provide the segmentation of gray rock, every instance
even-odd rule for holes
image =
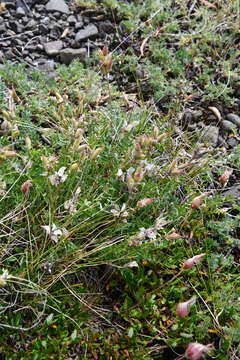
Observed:
[[[206,126],[201,132],[201,140],[202,140],[212,145],[213,146],[217,146],[219,133],[219,128],[215,126],[209,125],[211,126]]]
[[[22,7],[17,7],[16,11],[16,15],[19,17],[25,16],[26,13],[24,8]]]
[[[240,127],[240,117],[238,115],[231,113],[230,113],[226,115],[226,119],[233,123],[234,124],[238,127]]]
[[[231,121],[225,120],[223,120],[220,124],[222,129],[228,131],[228,132],[232,132],[236,131],[237,128],[235,124],[234,125]]]
[[[44,45],[45,52],[49,55],[55,55],[59,54],[59,53],[63,46],[63,42],[60,40],[56,41],[54,41],[46,43]]]
[[[52,60],[40,60],[39,58],[37,65],[38,69],[42,71],[51,72],[53,72],[55,68],[55,62]]]
[[[71,15],[67,18],[67,22],[71,25],[74,25],[77,21],[75,17],[76,16]]]
[[[5,24],[1,24],[0,27],[0,33],[5,33],[6,29],[6,25]]]
[[[63,0],[50,0],[46,5],[46,10],[48,11],[53,11],[51,12],[59,11],[57,12],[68,14],[69,12],[69,8],[65,1]]]
[[[98,30],[96,26],[93,24],[89,24],[83,29],[78,32],[75,37],[75,42],[77,43],[83,40],[96,35],[98,34]]]
[[[82,28],[83,26],[83,22],[76,22],[75,25],[75,29],[78,30]]]
[[[85,48],[75,49],[69,48],[67,48],[60,51],[60,58],[61,62],[67,65],[71,63],[76,58],[82,61],[84,61],[85,60],[87,55],[87,51]]]
[[[35,28],[37,24],[35,20],[33,19],[31,19],[26,25],[26,27],[25,27],[27,30]]]
[[[233,148],[238,145],[238,142],[236,138],[234,137],[230,137],[227,139],[227,143],[231,149],[232,148]]]
[[[230,198],[229,201],[226,202],[222,205],[225,206],[231,206],[233,202],[233,201],[237,201],[238,205],[240,203],[239,198],[240,200],[240,185],[234,185],[227,190],[222,193],[223,198],[229,197]]]

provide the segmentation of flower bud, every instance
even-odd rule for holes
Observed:
[[[192,360],[200,360],[203,356],[205,354],[212,348],[212,344],[204,345],[203,345],[199,343],[190,343],[187,348],[185,354],[184,354],[187,359]]]
[[[202,257],[203,257],[207,254],[203,253],[202,254],[196,255],[193,257],[188,259],[184,262],[182,266],[183,266],[184,269],[189,269],[193,267],[201,261]]]
[[[177,305],[176,312],[179,317],[184,317],[188,316],[191,310],[191,307],[195,304],[196,300],[196,297],[194,296],[189,300],[185,302],[180,303]]]
[[[153,198],[145,198],[141,200],[140,199],[137,203],[137,207],[139,208],[142,208],[153,202],[155,199]]]
[[[233,172],[233,169],[228,169],[230,170],[226,170],[218,179],[218,180],[221,184],[226,185],[228,183],[229,179]]]
[[[31,186],[32,186],[32,182],[31,180],[27,180],[27,181],[23,183],[21,187],[21,191],[25,194],[28,194]]]

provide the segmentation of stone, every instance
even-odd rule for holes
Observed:
[[[59,53],[63,46],[63,42],[60,40],[56,40],[58,41],[52,41],[44,44],[44,48],[45,52],[49,55],[55,55],[59,54]]]
[[[85,39],[89,39],[87,38],[94,36],[98,34],[98,30],[96,26],[93,24],[89,24],[83,29],[78,32],[75,37],[75,42],[77,43]]]
[[[212,145],[213,146],[217,146],[219,133],[219,128],[216,126],[209,125],[211,126],[206,126],[201,132],[201,139],[199,140],[202,140]]]
[[[46,10],[49,11],[55,12],[56,11],[62,13],[68,14],[69,12],[69,8],[65,1],[63,0],[50,0],[46,5]]]
[[[238,142],[236,138],[234,137],[230,137],[227,139],[227,143],[231,149],[232,148],[233,148],[238,145]]]
[[[45,60],[39,59],[37,65],[38,69],[42,71],[51,72],[53,72],[55,68],[55,62],[52,60]]]
[[[104,33],[110,33],[114,31],[114,26],[108,19],[107,21],[101,22],[99,25],[99,30]]]
[[[45,24],[41,23],[43,24],[39,24],[38,29],[40,33],[40,34],[45,35],[48,33],[48,28]]]
[[[26,24],[25,28],[28,30],[35,28],[36,28],[37,23],[36,22],[34,19],[32,19]]]
[[[22,17],[25,16],[26,13],[24,8],[20,6],[19,7],[18,6],[16,10],[16,14],[18,17]]]
[[[240,203],[239,198],[240,200],[240,185],[234,185],[227,190],[222,193],[223,198],[229,197],[228,201],[223,203],[224,208],[225,207],[232,206],[232,203],[235,201],[237,201],[238,205]]]
[[[234,125],[231,121],[225,120],[223,120],[220,124],[222,129],[228,131],[228,132],[232,132],[236,131],[237,128],[235,124]]]
[[[83,26],[83,22],[76,22],[75,25],[75,29],[78,30],[82,28]]]
[[[69,25],[73,25],[77,22],[76,18],[72,15],[70,15],[67,19],[67,23],[68,21]]]
[[[1,24],[0,27],[0,33],[5,33],[6,29],[6,25],[5,24]]]
[[[234,124],[238,127],[240,128],[240,117],[238,115],[231,113],[230,113],[226,115],[226,119],[233,123]]]
[[[87,51],[85,48],[75,49],[69,48],[67,48],[60,51],[60,58],[61,62],[67,65],[71,63],[74,59],[80,59],[78,60],[84,61],[87,55]]]

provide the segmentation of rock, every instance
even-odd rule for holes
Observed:
[[[0,33],[5,33],[6,29],[6,25],[5,24],[1,24],[0,27]]]
[[[23,33],[24,26],[17,21],[9,21],[9,26],[15,33],[20,34],[22,31]]]
[[[93,24],[89,24],[83,29],[78,32],[75,37],[75,42],[77,43],[83,40],[96,35],[98,34],[98,30],[96,26]]]
[[[24,8],[20,6],[19,7],[18,6],[16,10],[16,14],[18,17],[22,17],[25,16],[26,13]]]
[[[59,53],[63,46],[63,42],[60,40],[56,40],[58,41],[54,41],[46,43],[44,45],[45,52],[49,55],[57,55]]]
[[[236,128],[237,130],[235,123],[234,125],[231,121],[225,120],[223,120],[220,124],[222,129],[228,131],[228,132],[232,132],[236,131]]]
[[[228,197],[230,198],[229,201],[225,202],[223,205],[225,207],[231,206],[233,202],[233,201],[237,201],[238,205],[240,203],[239,198],[240,200],[240,185],[234,185],[227,190],[222,193],[222,195],[224,198]]]
[[[77,22],[76,18],[72,15],[71,15],[67,18],[67,23],[68,21],[69,25],[75,25],[76,21]]]
[[[230,113],[226,115],[226,119],[233,123],[234,124],[238,127],[240,128],[240,117],[238,115],[231,113]]]
[[[26,24],[25,28],[28,30],[35,28],[36,28],[37,23],[36,22],[34,19],[32,19]]]
[[[37,63],[37,66],[39,70],[49,72],[53,72],[55,68],[55,62],[52,60],[47,60],[39,59]]]
[[[57,12],[68,14],[69,12],[69,8],[65,1],[63,0],[50,0],[46,5],[46,10],[48,11],[53,11],[51,12],[59,11]]]
[[[44,24],[43,23],[39,25],[38,29],[40,33],[40,34],[45,35],[48,33],[48,27]]]
[[[87,50],[84,48],[76,49],[68,48],[67,48],[60,51],[60,58],[61,62],[67,65],[71,63],[74,59],[78,58],[79,60],[83,61],[85,60],[87,55]]]
[[[107,21],[101,22],[99,25],[99,30],[104,33],[110,33],[114,31],[114,26],[108,19]]]
[[[231,137],[227,139],[227,143],[231,149],[232,148],[233,148],[238,145],[238,142],[236,138],[235,137]]]
[[[209,125],[211,126],[206,126],[201,132],[201,140],[207,142],[213,146],[217,146],[219,133],[219,128],[215,126]]]

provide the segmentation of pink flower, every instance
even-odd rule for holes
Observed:
[[[28,194],[31,186],[32,186],[32,182],[31,180],[27,180],[27,181],[23,183],[21,187],[21,191],[25,194]]]
[[[184,355],[187,359],[192,360],[197,360],[201,359],[203,355],[209,351],[212,347],[212,344],[204,345],[203,345],[199,343],[190,343],[187,348]]]
[[[188,269],[191,268],[200,262],[202,258],[203,257],[207,254],[203,253],[202,254],[196,255],[191,258],[190,258],[183,263],[183,265],[182,265],[184,269]]]
[[[180,303],[177,305],[176,312],[179,317],[184,317],[188,316],[191,310],[191,307],[195,304],[196,300],[196,297],[194,296],[189,300],[185,302]]]

